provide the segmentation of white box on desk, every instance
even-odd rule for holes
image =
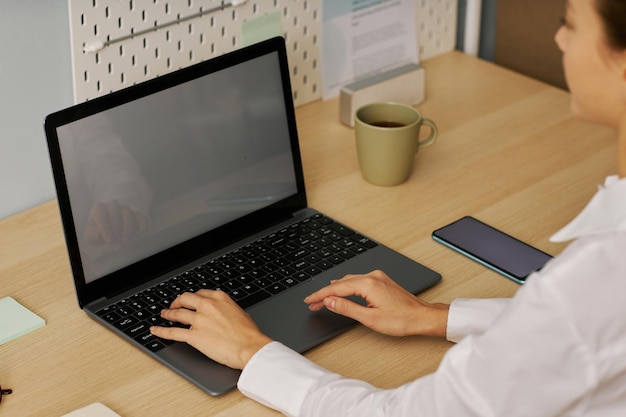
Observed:
[[[425,70],[417,64],[407,64],[402,66],[344,86],[340,92],[340,122],[354,128],[354,115],[357,109],[366,104],[374,102],[397,102],[405,104],[414,105],[421,103],[424,99],[425,93]]]

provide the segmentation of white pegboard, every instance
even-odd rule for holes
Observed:
[[[415,0],[418,2],[417,13],[419,56],[422,60],[430,58],[454,49],[456,41],[457,15],[458,7],[458,0]]]
[[[74,100],[78,103],[237,49],[243,44],[241,29],[244,22],[273,13],[279,13],[282,31],[287,43],[294,100],[296,106],[321,98],[321,54],[322,0],[250,0],[242,6],[228,8],[114,43],[96,52],[84,52],[85,45],[96,41],[105,42],[139,32],[222,5],[222,0],[68,0],[69,8],[73,74]],[[454,49],[458,0],[417,0],[419,54],[421,60]]]

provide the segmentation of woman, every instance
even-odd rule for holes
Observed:
[[[348,380],[325,370],[262,334],[249,318],[224,293],[207,291],[182,295],[162,314],[164,318],[192,325],[191,329],[153,328],[154,335],[189,343],[212,358],[231,367],[243,369],[238,386],[244,394],[289,415],[490,416],[623,416],[626,404],[626,212],[626,3],[622,0],[568,0],[564,22],[555,39],[562,53],[574,113],[582,118],[614,128],[618,134],[618,175],[609,177],[581,214],[551,239],[561,241],[576,239],[564,252],[531,277],[511,300],[456,300],[450,305],[428,304],[405,292],[382,272],[344,277],[304,299],[312,310],[326,309],[354,318],[370,328],[389,335],[440,335],[459,343],[447,352],[437,372],[392,390],[380,390],[360,381]],[[356,294],[367,299],[368,307],[358,306],[344,297]]]

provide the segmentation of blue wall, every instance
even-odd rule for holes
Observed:
[[[0,0],[0,219],[55,197],[53,184],[43,129],[43,119],[49,113],[72,104],[72,74],[67,0]]]

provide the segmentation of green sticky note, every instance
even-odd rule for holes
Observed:
[[[23,306],[11,297],[5,297],[0,300],[0,345],[10,341],[44,326],[46,322],[41,318]]]
[[[277,36],[282,36],[283,34],[281,24],[281,12],[272,12],[256,18],[245,21],[242,25],[242,46],[247,46]]]

